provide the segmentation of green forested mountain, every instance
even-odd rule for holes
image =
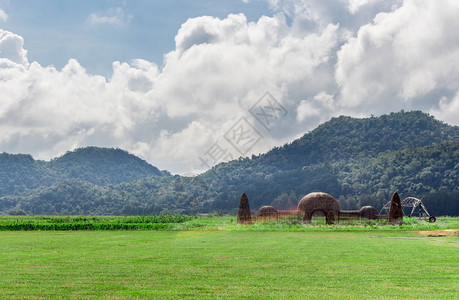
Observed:
[[[6,195],[13,195],[21,193],[27,190],[49,185],[53,184],[57,179],[56,175],[52,170],[48,169],[45,162],[34,160],[31,155],[0,153],[0,197]]]
[[[58,158],[51,160],[48,167],[55,172],[62,175],[66,178],[78,179],[99,185],[117,184],[136,180],[154,175],[161,176],[162,174],[156,167],[152,166],[145,161],[120,149],[112,149],[92,147],[85,147],[69,152]]]
[[[40,187],[52,185],[67,179],[79,179],[97,185],[110,185],[133,181],[152,176],[159,176],[163,175],[161,171],[139,158],[120,149],[111,149],[91,147],[87,147],[68,152],[64,155],[49,162],[34,160],[31,155],[0,153],[0,196],[11,195],[17,195]]]
[[[216,211],[233,212],[237,206],[241,192],[247,192],[252,210],[270,204],[282,209],[294,207],[302,196],[313,191],[324,191],[336,197],[343,209],[353,209],[365,205],[373,205],[379,210],[395,190],[403,197],[412,196],[423,198],[431,213],[439,215],[459,215],[459,128],[445,124],[422,112],[401,112],[378,117],[359,119],[343,116],[334,118],[289,144],[273,149],[265,154],[236,160],[221,164],[194,178],[175,176],[159,171],[145,162],[121,150],[93,148],[86,148],[71,152],[48,163],[33,160],[30,156],[2,154],[0,163],[10,170],[8,174],[1,171],[1,185],[0,212],[7,213],[22,212],[36,214],[157,214],[162,212],[191,213]]]
[[[295,168],[298,164],[305,165],[330,161],[356,159],[373,157],[383,152],[426,146],[450,140],[459,140],[458,127],[449,126],[420,111],[402,112],[386,115],[361,119],[342,116],[332,119],[316,128],[316,129],[291,143],[275,149],[260,157],[259,164],[273,164],[282,169],[288,169]]]

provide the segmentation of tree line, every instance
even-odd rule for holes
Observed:
[[[342,116],[328,121],[301,138],[283,146],[275,148],[265,154],[223,163],[196,177],[185,177],[161,171],[138,158],[119,149],[91,148],[78,149],[50,162],[35,161],[30,155],[0,154],[0,212],[14,214],[82,214],[105,215],[143,215],[171,213],[191,214],[216,211],[228,213],[234,213],[240,196],[243,191],[249,196],[251,208],[255,210],[264,205],[272,205],[280,209],[289,209],[296,206],[301,197],[310,192],[321,191],[331,194],[338,200],[342,209],[356,209],[364,205],[371,205],[379,210],[395,190],[403,197],[411,196],[422,198],[431,213],[437,215],[459,215],[459,127],[445,124],[422,112],[401,112],[378,117],[359,119]]]

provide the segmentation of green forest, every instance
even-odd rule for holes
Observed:
[[[241,193],[247,193],[253,211],[264,205],[272,205],[279,209],[295,208],[302,196],[314,191],[328,192],[338,200],[342,209],[356,209],[364,205],[371,205],[380,210],[394,191],[398,191],[402,198],[410,196],[422,199],[432,215],[459,216],[459,127],[446,124],[425,113],[419,111],[401,112],[363,119],[344,116],[334,118],[294,141],[263,154],[219,164],[208,171],[195,177],[185,177],[162,171],[143,160],[120,149],[90,147],[78,149],[48,162],[37,160],[26,154],[0,154],[0,214],[20,214],[121,215],[188,214],[216,212],[235,213]]]

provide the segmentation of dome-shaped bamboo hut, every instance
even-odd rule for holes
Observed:
[[[372,220],[377,219],[378,219],[378,210],[375,208],[371,206],[362,206],[364,207],[360,208],[359,213],[360,218],[364,218]]]
[[[326,193],[320,192],[315,192],[307,195],[303,197],[300,201],[298,205],[298,213],[302,215],[303,221],[309,223],[314,212],[317,211],[322,211],[325,215],[327,224],[333,224],[336,218],[338,218],[340,210],[339,205],[336,199],[330,195]]]
[[[263,206],[257,211],[256,216],[259,217],[271,217],[276,218],[278,214],[278,213],[277,209],[272,206]]]

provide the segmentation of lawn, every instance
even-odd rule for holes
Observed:
[[[152,230],[183,231],[188,230],[251,231],[329,231],[384,230],[427,230],[450,229],[459,229],[459,218],[449,217],[439,217],[435,223],[431,223],[413,217],[404,219],[403,225],[389,225],[387,220],[369,220],[363,219],[347,220],[335,225],[327,225],[324,217],[313,218],[311,224],[302,224],[295,215],[292,219],[276,220],[263,220],[250,226],[238,225],[236,216],[220,216],[216,215],[200,216],[169,215],[165,216],[6,216],[0,215],[0,231],[29,231],[33,230],[46,231],[101,230]]]
[[[278,231],[207,230],[195,231],[159,231],[143,230],[138,231],[0,231],[0,298],[109,298],[113,299],[132,298],[261,298],[295,298],[300,299],[313,298],[360,299],[429,298],[459,299],[459,237],[424,237],[407,230],[396,230],[304,231],[300,232]]]

